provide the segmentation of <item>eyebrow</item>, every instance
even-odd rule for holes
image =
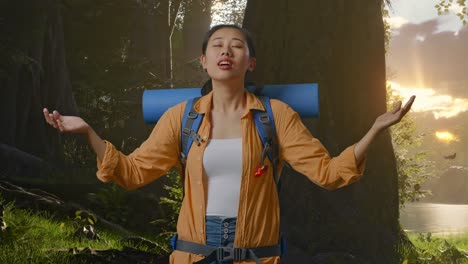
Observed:
[[[232,38],[232,40],[237,40],[242,42],[243,43],[245,42],[241,39],[237,38]],[[218,37],[211,40],[212,41],[220,39],[224,39],[224,37]]]

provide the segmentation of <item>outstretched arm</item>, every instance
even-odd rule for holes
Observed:
[[[90,145],[92,147],[98,158],[97,166],[98,170],[96,174],[99,180],[106,182],[112,181],[127,189],[134,189],[144,185],[162,176],[170,169],[178,164],[180,137],[180,127],[184,104],[180,104],[171,108],[164,113],[145,142],[128,155],[123,154],[119,151],[109,142],[101,139],[97,134],[84,120],[79,117],[73,116],[63,116],[58,112],[54,110],[51,114],[45,107],[43,110],[45,120],[52,126],[63,133],[68,132],[86,135]]]
[[[401,121],[402,118],[407,114],[411,107],[415,99],[415,96],[412,96],[405,105],[406,106],[402,107],[402,101],[397,102],[393,109],[383,114],[377,118],[375,122],[371,128],[361,140],[355,145],[354,152],[356,160],[356,164],[360,164],[364,159],[370,145],[379,134],[386,129],[391,126]]]
[[[85,122],[82,118],[75,116],[62,116],[59,112],[55,110],[51,113],[49,111],[46,107],[43,110],[45,121],[52,126],[57,129],[62,133],[73,133],[82,134],[86,136],[89,144],[96,154],[99,160],[102,161],[104,157],[106,146],[105,142],[100,138],[98,134],[94,131],[90,125]]]

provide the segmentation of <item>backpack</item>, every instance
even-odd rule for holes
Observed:
[[[265,158],[268,157],[273,167],[273,172],[274,180],[276,184],[278,193],[280,189],[279,175],[277,175],[277,168],[279,160],[279,152],[274,121],[273,112],[271,108],[270,99],[269,97],[261,96],[257,96],[260,100],[266,111],[256,110],[252,110],[253,117],[257,131],[262,143],[263,148],[262,153],[262,164],[256,171],[255,176],[261,176],[265,171],[267,169],[264,163]],[[197,144],[197,146],[200,146],[202,140],[201,136],[197,133],[204,115],[198,113],[194,110],[194,106],[201,97],[197,97],[187,101],[187,104],[185,108],[182,122],[181,145],[181,149],[180,158],[182,166],[182,182],[184,178],[183,174],[185,170],[186,159],[193,143]]]
[[[262,143],[263,148],[262,153],[262,164],[256,171],[255,176],[260,176],[265,172],[266,168],[264,161],[267,156],[273,167],[273,172],[274,180],[277,188],[278,196],[281,186],[277,170],[279,159],[279,151],[273,113],[271,106],[269,97],[257,95],[264,107],[265,111],[257,110],[252,110],[253,117],[257,131]],[[193,143],[197,144],[197,146],[200,146],[203,138],[197,133],[204,115],[200,114],[195,111],[194,106],[201,97],[196,97],[188,101],[185,108],[182,122],[181,147],[180,159],[182,166],[182,172],[181,176],[183,188],[184,174],[187,157]],[[281,256],[286,252],[287,248],[286,241],[281,233],[279,243],[281,250]],[[176,234],[171,239],[170,243],[173,250],[175,250],[178,238]]]

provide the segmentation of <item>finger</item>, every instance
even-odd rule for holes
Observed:
[[[52,121],[49,115],[50,115],[50,114],[47,108],[44,108],[43,111],[44,117],[47,123],[51,125],[52,125],[53,122]]]
[[[62,122],[62,117],[60,113],[58,111],[54,110],[53,112],[53,116],[55,120],[61,120]]]
[[[394,105],[394,107],[390,112],[393,114],[397,113],[401,108],[402,103],[403,102],[399,101]]]
[[[55,119],[54,118],[54,117],[52,113],[49,113],[50,124],[55,128],[58,128],[58,125]]]
[[[399,114],[399,120],[401,120],[409,111],[410,110],[413,103],[415,99],[415,95],[411,96],[407,103],[405,105],[401,110]]]
[[[405,115],[411,108],[411,107],[415,100],[415,96],[414,95],[410,97],[410,98],[403,108],[403,111]]]

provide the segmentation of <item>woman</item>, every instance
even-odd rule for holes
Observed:
[[[254,176],[262,156],[262,145],[252,119],[251,110],[264,108],[258,98],[247,91],[244,86],[246,72],[254,70],[256,64],[255,53],[251,37],[244,29],[231,25],[222,25],[212,28],[206,35],[202,49],[201,64],[211,78],[205,94],[193,107],[197,112],[205,114],[199,132],[203,140],[200,146],[191,148],[185,168],[185,194],[177,225],[178,238],[181,246],[173,252],[170,258],[171,263],[184,264],[193,263],[204,259],[202,255],[187,253],[204,250],[203,245],[211,245],[211,249],[220,247],[227,252],[218,253],[218,261],[222,256],[228,256],[223,260],[229,260],[232,251],[223,247],[243,249],[236,252],[236,260],[242,259],[241,263],[259,263],[258,257],[262,263],[279,263],[279,253],[275,250],[279,242],[279,204],[275,183],[272,176],[273,170],[268,170],[260,177]],[[403,108],[400,101],[394,109],[378,117],[372,127],[360,141],[344,150],[339,156],[331,158],[321,143],[310,134],[301,121],[299,116],[287,105],[277,100],[271,100],[276,129],[279,151],[280,165],[286,162],[313,182],[327,189],[335,189],[357,181],[362,176],[367,148],[379,133],[399,121],[409,111],[414,100],[414,95]],[[130,155],[126,156],[116,150],[112,144],[101,139],[87,123],[78,117],[62,116],[55,110],[52,114],[44,108],[44,115],[47,122],[62,132],[85,133],[98,159],[97,177],[104,182],[113,181],[128,189],[134,189],[157,179],[179,163],[181,124],[186,103],[182,103],[171,108],[163,115],[146,141]],[[232,263],[232,261],[216,262],[216,253],[209,258],[198,263]],[[184,248],[181,242],[202,247],[196,250]],[[258,248],[269,249],[259,254]]]

